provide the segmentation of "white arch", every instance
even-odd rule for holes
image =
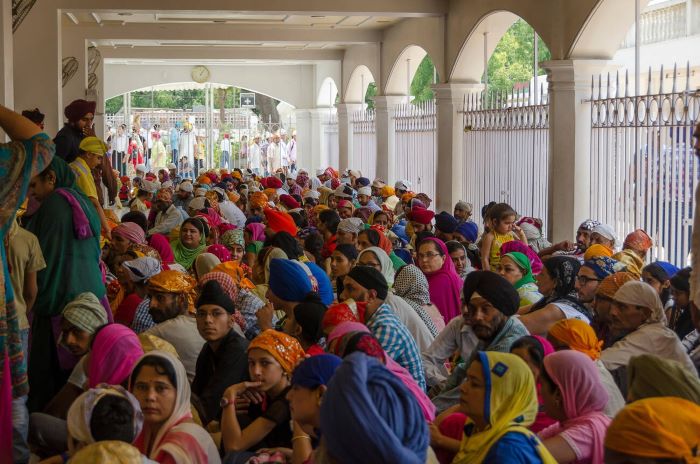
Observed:
[[[321,108],[326,108],[333,107],[335,104],[336,98],[338,94],[338,89],[334,79],[330,77],[326,77],[322,82],[318,94],[316,101],[316,107]]]
[[[506,11],[495,11],[482,17],[466,38],[450,72],[449,81],[480,83],[485,68],[484,63],[484,44],[486,41],[486,50],[487,58],[490,58],[498,43],[506,32],[520,17],[516,14]]]
[[[427,54],[426,50],[419,46],[414,44],[406,46],[394,62],[389,74],[384,91],[385,95],[410,95],[410,85],[421,62]]]
[[[372,73],[366,65],[358,65],[353,71],[350,77],[344,97],[343,101],[346,103],[364,103],[365,97],[369,84],[376,81]]]
[[[295,66],[285,65],[253,66],[236,65],[232,66],[207,65],[211,72],[211,82],[221,86],[233,86],[263,94],[284,102],[296,108],[312,108],[316,101],[316,92],[313,85],[307,83],[313,82],[314,71],[312,66],[301,65]],[[146,90],[162,84],[171,85],[181,85],[185,83],[193,87],[203,85],[192,82],[191,77],[192,66],[179,64],[162,66],[152,64],[142,65],[112,64],[106,63],[104,75],[104,91],[105,99],[140,89]]]
[[[594,7],[576,36],[566,56],[571,59],[610,59],[619,48],[630,28],[634,23],[635,0],[600,0]],[[645,8],[649,0],[640,0],[640,11]]]

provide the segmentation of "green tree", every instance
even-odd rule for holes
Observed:
[[[367,109],[374,109],[375,105],[374,104],[374,97],[376,96],[377,92],[377,87],[375,83],[376,82],[370,82],[368,86],[366,91],[365,98],[365,102],[367,106]]]
[[[533,73],[534,29],[525,21],[519,18],[507,31],[497,45],[488,62],[488,88],[495,92],[509,92],[517,83],[527,83],[531,80]],[[538,36],[538,61],[543,61],[551,59],[551,53],[543,41]],[[537,75],[542,75],[546,72],[540,68]]]
[[[416,103],[434,99],[434,93],[431,87],[435,79],[435,67],[430,57],[426,54],[417,69],[411,84],[410,92],[412,96],[414,96],[413,102]]]

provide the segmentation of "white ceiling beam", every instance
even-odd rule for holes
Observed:
[[[278,60],[287,61],[291,60],[306,61],[338,61],[342,60],[344,52],[340,50],[326,50],[322,49],[304,50],[290,50],[269,48],[237,47],[181,47],[159,46],[138,46],[133,48],[100,46],[99,49],[102,56],[105,60],[112,59],[136,59],[146,60],[150,59],[185,60],[199,60],[203,61],[212,60],[236,60],[240,59],[253,60]]]
[[[79,34],[82,38],[97,40],[173,40],[182,41],[195,40],[206,41],[213,40],[217,41],[272,42],[321,42],[347,44],[362,44],[378,42],[382,39],[381,30],[371,29],[322,29],[245,25],[209,24],[142,24],[132,23],[114,25],[103,22],[100,26],[93,24],[67,25],[63,31],[72,34]]]
[[[87,9],[85,0],[57,0],[57,8],[91,11],[103,10],[107,11],[154,12],[182,13],[207,11],[212,12],[235,11],[242,14],[281,14],[338,16],[351,15],[399,17],[411,17],[440,16],[448,13],[449,7],[449,0],[353,0],[352,2],[344,0],[296,0],[292,2],[288,0],[218,0],[198,0],[195,4],[190,0],[168,0],[166,10],[162,0],[91,0]]]

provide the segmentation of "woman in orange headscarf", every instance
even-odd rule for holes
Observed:
[[[608,402],[604,410],[605,414],[609,417],[614,417],[617,412],[624,407],[625,401],[611,374],[600,359],[603,342],[599,341],[594,331],[588,323],[577,319],[565,319],[559,321],[552,326],[547,334],[547,338],[557,351],[564,350],[571,350],[578,351],[588,356],[596,365],[600,374],[600,379],[608,394]]]

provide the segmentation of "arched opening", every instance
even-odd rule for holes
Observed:
[[[366,103],[367,97],[373,97],[376,93],[376,85],[372,85],[374,91],[369,90],[371,85],[375,83],[375,79],[372,73],[366,65],[358,65],[353,71],[349,80],[343,99],[345,103]]]
[[[326,77],[323,81],[321,85],[317,96],[316,105],[319,108],[329,108],[335,106],[338,96],[338,89],[336,84],[334,80],[330,77]]]
[[[411,95],[411,85],[420,65],[427,53],[422,47],[415,45],[408,45],[396,59],[388,77],[385,92],[386,95],[404,95],[408,97]]]

